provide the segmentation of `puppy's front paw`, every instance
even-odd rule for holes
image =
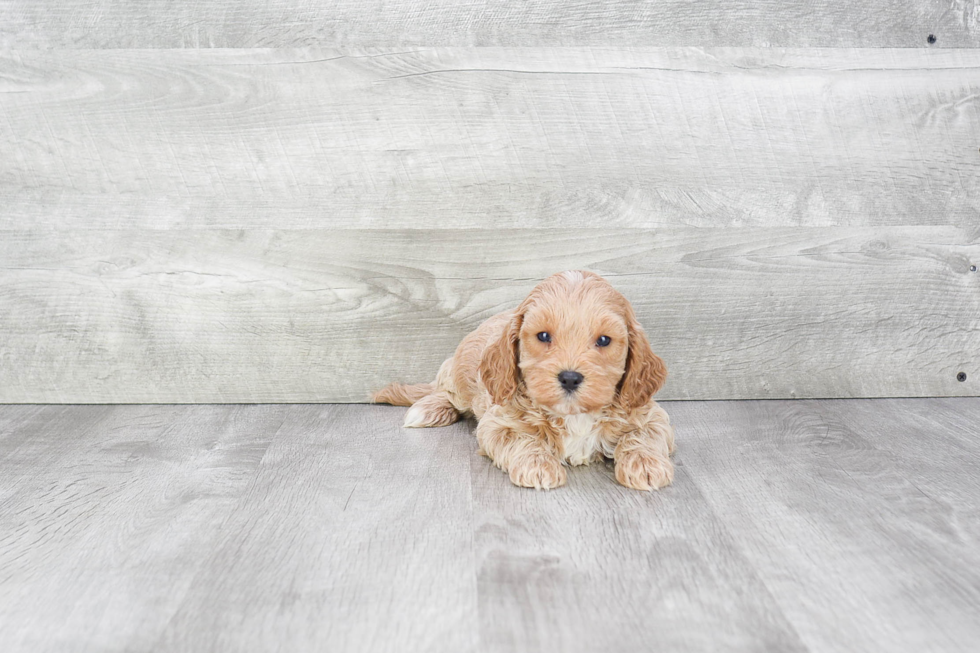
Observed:
[[[555,456],[548,454],[537,454],[524,457],[510,466],[509,475],[512,483],[519,486],[540,489],[551,489],[564,485],[567,480],[567,473],[562,464]]]
[[[669,459],[660,457],[637,451],[630,451],[616,459],[615,468],[615,473],[617,481],[624,486],[639,490],[659,489],[668,485],[672,482],[674,473],[673,465]]]

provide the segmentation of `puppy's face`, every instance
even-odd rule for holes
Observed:
[[[613,402],[619,382],[624,376],[629,345],[626,318],[607,284],[596,277],[588,278],[576,272],[566,273],[544,288],[524,311],[519,337],[519,370],[524,379],[528,395],[538,404],[559,413],[568,414],[594,411]]]
[[[628,301],[602,278],[590,272],[570,271],[551,276],[536,287],[518,308],[506,332],[485,351],[480,367],[481,376],[495,403],[502,404],[509,400],[523,383],[527,395],[537,404],[562,414],[591,412],[616,402],[629,409],[645,405],[664,383],[667,372],[662,360],[653,353]]]

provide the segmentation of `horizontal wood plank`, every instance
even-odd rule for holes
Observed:
[[[535,48],[451,48],[352,52],[316,48],[257,50],[9,52],[0,56],[0,205],[0,229],[231,228],[493,228],[976,225],[980,206],[980,50],[941,50],[539,47]]]
[[[928,34],[935,35],[934,47],[977,47],[980,43],[980,11],[975,0],[940,3],[876,0],[855,4],[821,0],[748,0],[702,3],[683,0],[575,2],[557,0],[511,3],[447,0],[334,0],[326,4],[301,0],[223,0],[143,3],[70,0],[41,4],[30,0],[7,0],[0,4],[0,47],[177,48],[276,47],[324,43],[337,46],[499,45],[503,46],[646,45],[861,47],[926,47]]]
[[[0,402],[283,402],[360,401],[387,381],[429,381],[465,334],[494,313],[513,308],[540,279],[562,269],[588,268],[605,276],[632,301],[657,350],[672,370],[662,399],[977,395],[980,387],[980,274],[970,269],[980,260],[980,234],[951,227],[894,227],[890,228],[828,228],[608,230],[230,230],[4,231],[0,242]]]

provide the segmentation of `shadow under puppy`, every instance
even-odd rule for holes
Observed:
[[[652,398],[665,382],[667,371],[664,362],[654,354],[629,302],[602,277],[588,271],[567,271],[551,276],[539,284],[515,310],[492,316],[462,340],[453,357],[443,363],[434,382],[415,385],[391,384],[371,397],[375,402],[411,406],[403,423],[407,427],[445,426],[471,414],[478,419],[477,436],[481,454],[486,455],[519,486],[547,489],[564,485],[567,477],[564,464],[579,465],[606,457],[614,459],[616,479],[625,486],[641,490],[659,489],[671,483],[673,476],[674,433],[666,413]]]

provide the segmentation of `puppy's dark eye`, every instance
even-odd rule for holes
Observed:
[[[547,332],[541,332],[537,334],[538,340],[542,342],[549,343],[551,342],[551,335]]]
[[[604,347],[608,346],[611,342],[611,338],[605,335],[601,335],[596,341],[596,345],[600,347]]]

